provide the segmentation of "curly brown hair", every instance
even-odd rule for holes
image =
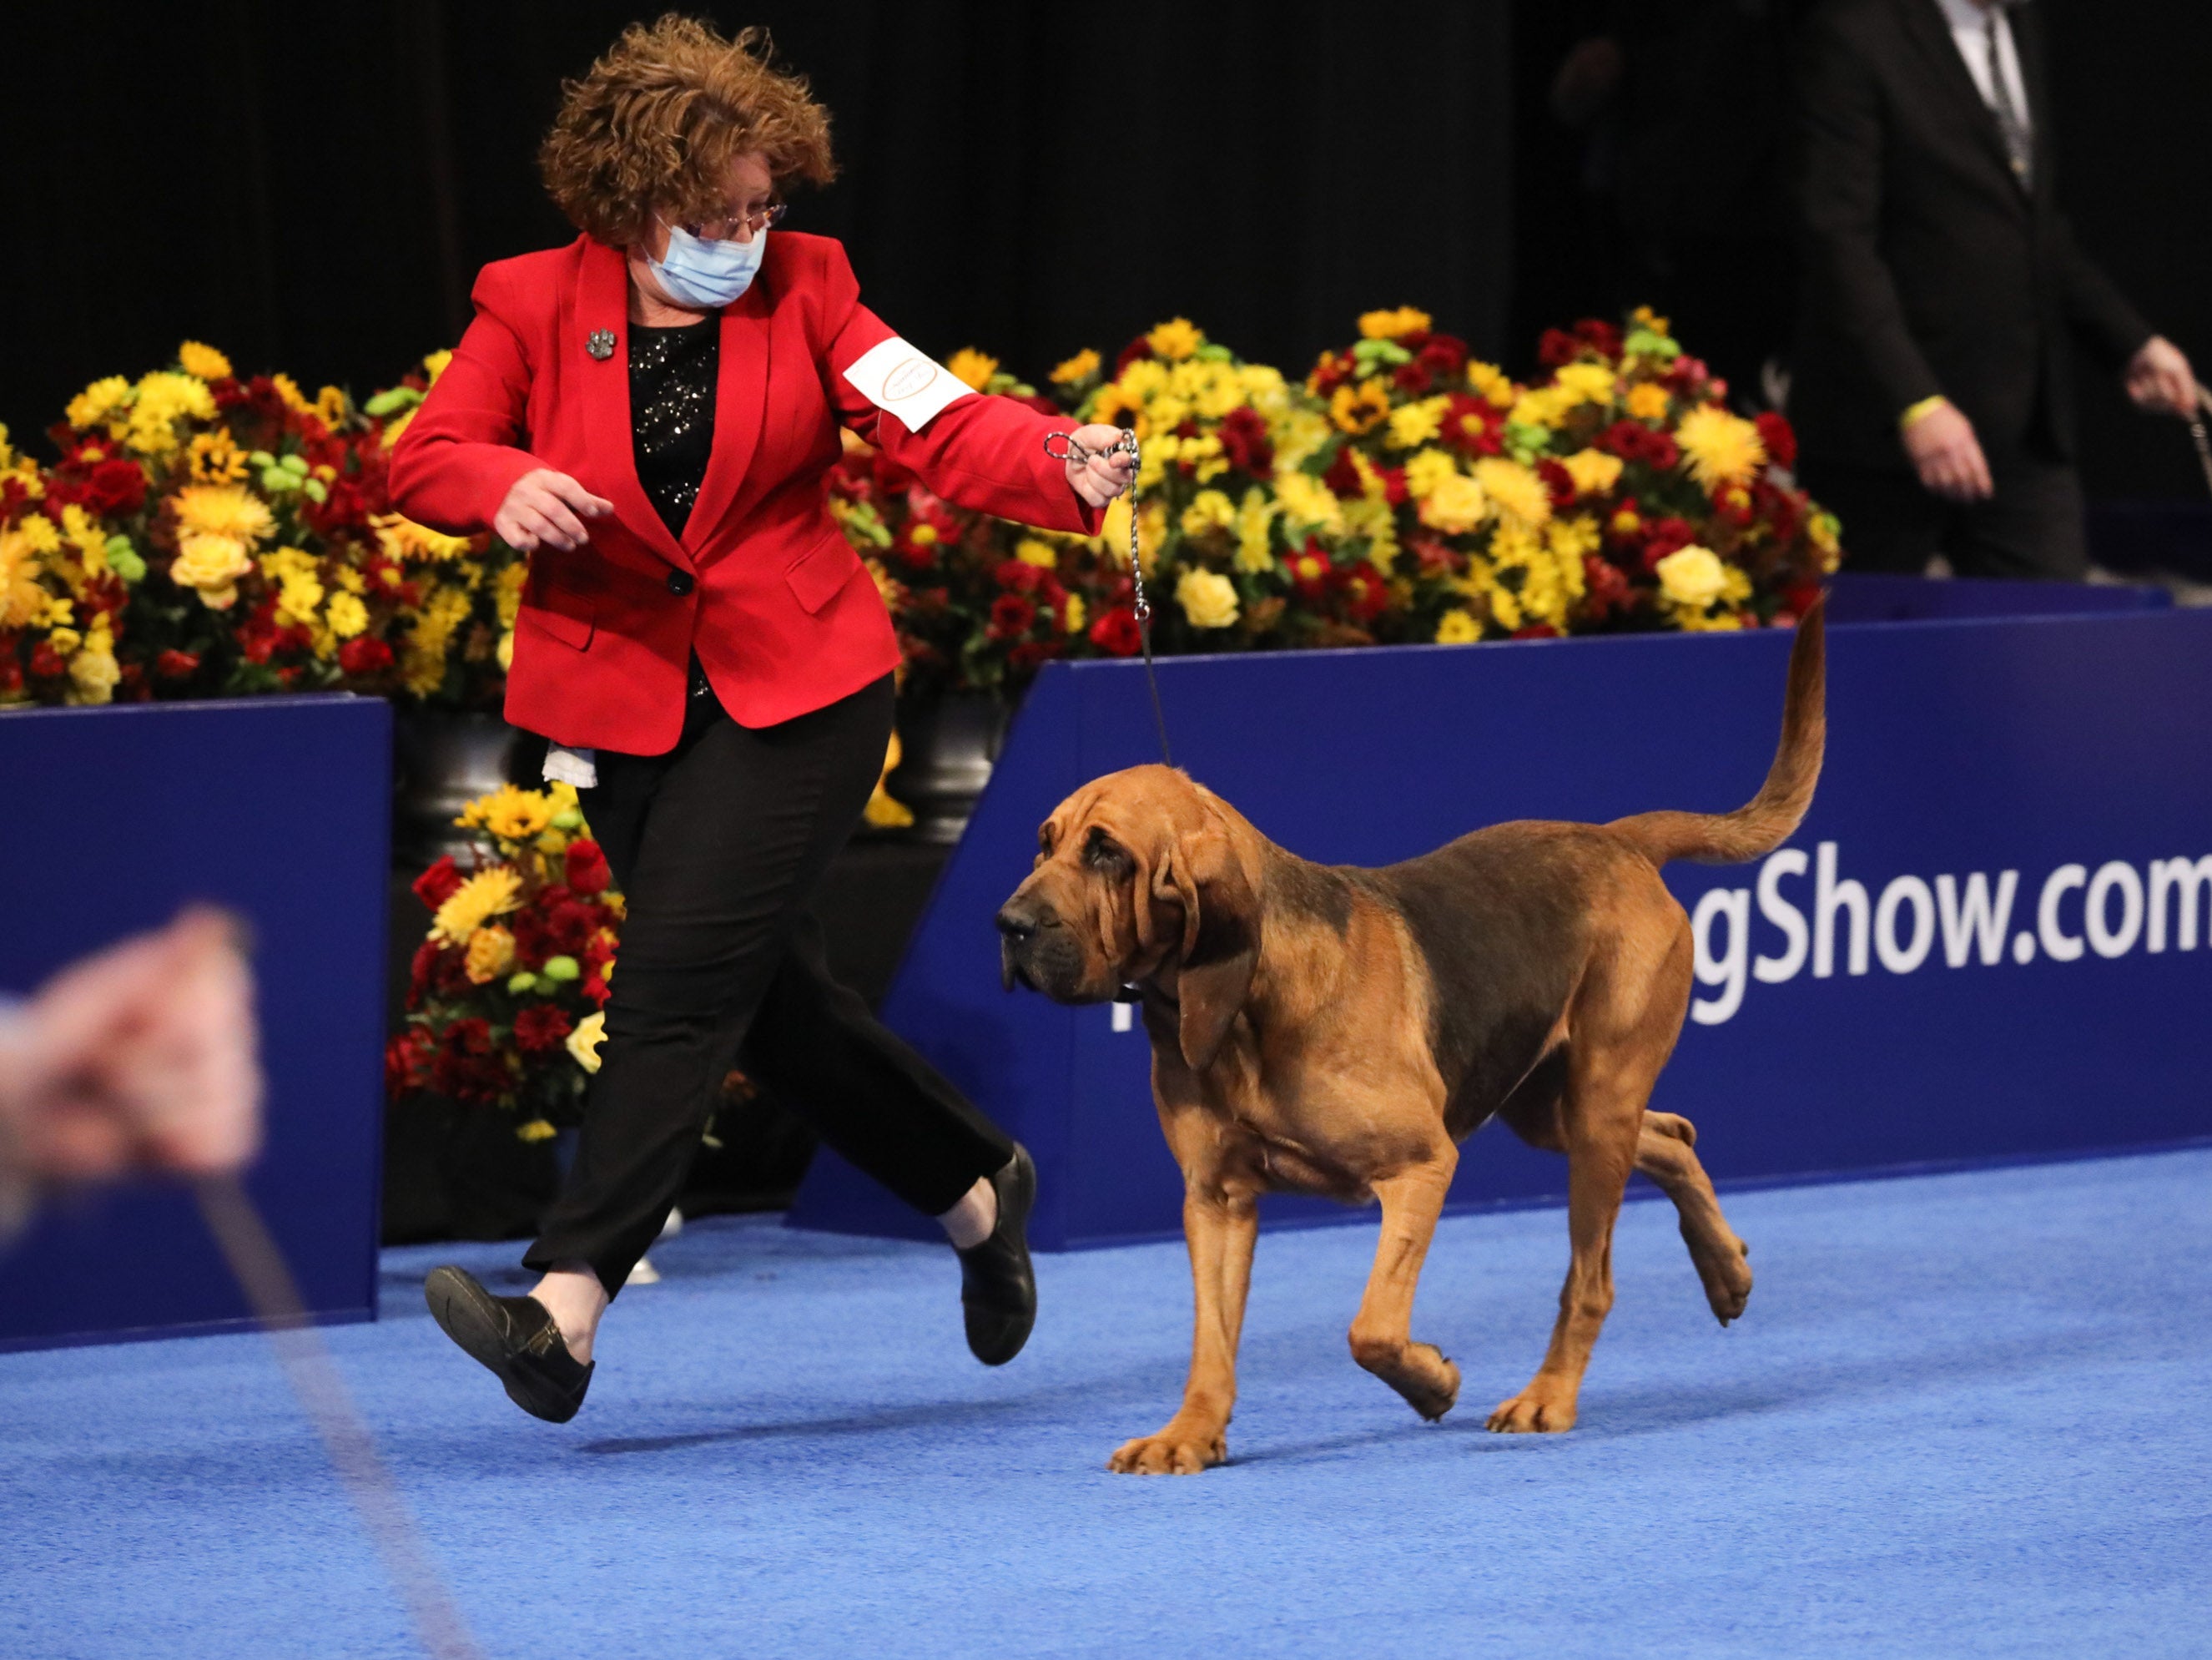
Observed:
[[[794,178],[824,185],[834,177],[827,111],[812,99],[807,80],[775,66],[767,31],[750,27],[726,39],[707,22],[671,13],[650,26],[633,24],[583,77],[564,82],[562,107],[538,152],[541,173],[550,194],[579,230],[616,246],[637,240],[656,211],[682,223],[725,214],[724,180],[732,159],[751,152],[761,155],[778,184]]]

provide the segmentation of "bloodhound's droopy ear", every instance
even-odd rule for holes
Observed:
[[[1155,901],[1172,900],[1182,909],[1182,932],[1179,957],[1180,1046],[1185,1062],[1195,1072],[1211,1065],[1249,995],[1260,944],[1259,904],[1229,837],[1214,824],[1202,830],[1172,838],[1153,865],[1151,885]]]

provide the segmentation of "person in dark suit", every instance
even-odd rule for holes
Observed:
[[[1804,283],[1790,399],[1808,489],[1842,520],[1848,564],[1860,569],[1919,571],[1940,551],[1960,575],[2078,579],[2086,570],[2069,342],[2075,337],[2117,368],[2138,406],[2187,416],[2197,393],[2186,357],[2152,330],[2078,246],[2056,201],[2041,30],[2033,6],[2001,0],[1832,0],[1806,20],[1797,46],[1799,125],[1796,179]]]

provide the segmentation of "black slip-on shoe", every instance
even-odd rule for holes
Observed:
[[[440,1327],[465,1353],[499,1377],[508,1397],[526,1412],[547,1421],[562,1423],[574,1418],[582,1405],[595,1365],[578,1363],[571,1355],[550,1313],[533,1297],[495,1297],[465,1269],[442,1265],[427,1276],[424,1291],[428,1308]]]
[[[1021,1352],[1034,1326],[1036,1305],[1036,1285],[1024,1228],[1036,1196],[1036,1174],[1030,1154],[1017,1142],[1013,1158],[991,1178],[997,1196],[998,1222],[992,1234],[978,1244],[957,1252],[963,1270],[963,1300],[967,1341],[973,1354],[986,1365],[1004,1365]]]

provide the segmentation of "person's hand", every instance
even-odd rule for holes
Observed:
[[[494,517],[491,527],[500,539],[518,551],[528,554],[543,544],[566,552],[584,545],[590,538],[583,520],[611,514],[614,504],[589,492],[572,477],[542,467],[522,475],[511,488]]]
[[[9,1024],[0,1058],[0,1152],[12,1167],[0,1176],[39,1185],[107,1179],[142,1171],[202,1176],[237,1171],[258,1150],[262,1090],[251,976],[230,918],[209,908],[195,908],[161,931],[127,940],[63,970]]]
[[[1066,465],[1069,483],[1088,505],[1102,508],[1131,485],[1135,463],[1126,451],[1108,456],[1097,453],[1121,441],[1125,435],[1120,428],[1109,424],[1094,423],[1079,428],[1072,435],[1074,443],[1091,455],[1089,460],[1069,459]]]
[[[2163,337],[2154,337],[2138,350],[2124,368],[2124,385],[2127,393],[2137,406],[2149,411],[2171,413],[2186,419],[2195,415],[2198,392],[2186,355]]]
[[[1968,418],[1948,401],[1925,411],[1905,428],[1901,439],[1923,486],[1933,494],[1952,501],[1964,502],[1987,499],[1994,494],[1994,486],[1984,453]]]

